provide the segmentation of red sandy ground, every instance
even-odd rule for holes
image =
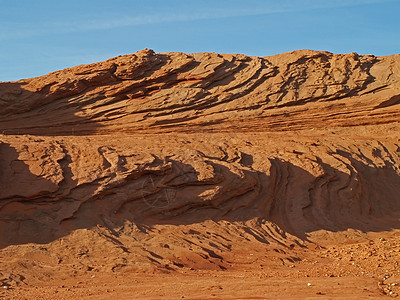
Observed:
[[[9,299],[172,299],[292,299],[296,298],[311,299],[328,299],[332,298],[353,299],[374,299],[385,295],[397,297],[400,290],[400,275],[398,264],[400,253],[400,238],[380,238],[366,243],[343,245],[339,247],[331,246],[303,251],[292,250],[294,255],[300,254],[301,260],[293,263],[282,259],[281,264],[271,263],[271,256],[264,253],[249,253],[246,258],[243,254],[241,270],[217,271],[191,270],[185,267],[177,270],[153,274],[139,274],[130,271],[114,272],[104,271],[102,266],[93,266],[93,270],[89,271],[69,265],[41,265],[48,268],[49,276],[60,277],[55,279],[32,281],[27,284],[12,285],[8,290],[2,290],[0,296]]]

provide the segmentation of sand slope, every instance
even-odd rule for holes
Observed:
[[[257,288],[263,278],[284,278],[286,285],[294,278],[317,277],[345,277],[367,287],[358,292],[313,291],[313,295],[373,297],[385,294],[397,295],[397,281],[400,244],[396,236],[400,225],[400,55],[378,57],[353,53],[341,55],[305,50],[261,58],[241,55],[206,53],[193,54],[173,53],[158,54],[146,49],[131,55],[116,57],[104,62],[70,68],[40,77],[0,84],[0,238],[1,282],[13,289],[3,291],[9,298],[34,297],[34,286],[42,286],[49,299],[89,296],[90,281],[98,280],[108,287],[115,276],[126,286],[124,279],[142,274],[167,274],[184,278],[221,278],[228,285],[244,278],[257,278],[254,289],[267,294],[269,285]],[[104,291],[95,283],[92,288],[96,295],[113,295],[127,299],[139,293],[142,298],[162,297],[155,289],[141,295],[139,286],[128,293],[122,289]],[[80,291],[76,287],[54,293],[45,283],[54,281],[53,288],[62,282],[83,286]],[[190,292],[198,298],[210,297],[209,290]],[[172,284],[163,290],[167,297],[178,290]],[[309,296],[310,287],[305,286],[303,294]],[[229,293],[218,294],[214,297],[228,297]],[[155,276],[148,280],[157,282],[161,277]],[[287,298],[297,294],[287,290]],[[276,292],[270,285],[271,296]]]

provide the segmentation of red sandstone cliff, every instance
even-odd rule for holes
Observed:
[[[400,55],[378,57],[353,53],[341,55],[304,50],[267,57],[206,53],[193,54],[173,53],[156,54],[149,49],[137,53],[113,58],[104,62],[74,67],[39,77],[13,82],[0,82],[0,243],[6,252],[12,249],[51,260],[88,265],[106,265],[110,272],[119,269],[141,270],[198,269],[232,269],[240,265],[244,248],[259,255],[270,252],[271,262],[302,256],[278,249],[308,248],[310,242],[323,245],[367,240],[375,233],[400,229],[400,125]],[[26,243],[45,243],[46,251],[34,247],[29,251],[24,248]]]

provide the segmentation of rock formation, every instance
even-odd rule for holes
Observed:
[[[77,262],[84,266],[103,265],[111,272],[122,269],[141,271],[178,270],[183,268],[227,270],[237,268],[245,252],[267,253],[272,261],[294,260],[301,254],[286,249],[305,249],[311,245],[368,241],[376,233],[389,232],[400,228],[400,55],[377,57],[371,55],[337,54],[304,50],[266,57],[208,53],[156,53],[146,49],[131,55],[119,56],[103,62],[74,67],[36,78],[0,83],[0,244],[4,255],[14,252],[59,264]],[[20,282],[9,273],[3,272],[4,280]],[[12,265],[18,274],[24,274],[20,267]]]

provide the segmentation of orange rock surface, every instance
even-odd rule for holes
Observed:
[[[267,57],[208,53],[156,53],[147,49],[134,54],[116,57],[103,62],[74,67],[39,77],[12,82],[0,82],[0,286],[0,296],[9,299],[110,299],[183,298],[194,299],[248,299],[316,297],[376,298],[384,295],[396,297],[400,292],[400,237],[400,55],[378,57],[353,53],[343,55],[304,50]]]

